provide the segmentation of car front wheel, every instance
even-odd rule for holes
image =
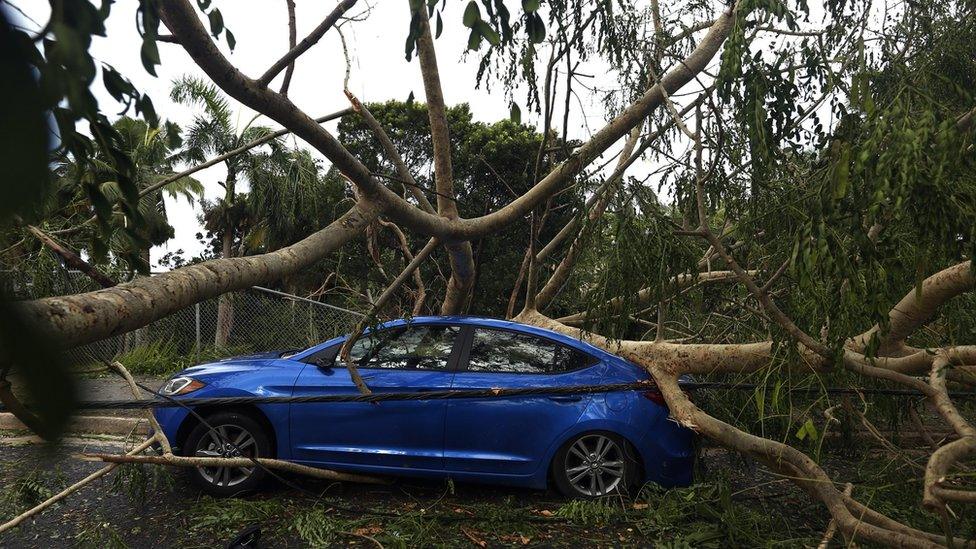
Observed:
[[[271,457],[272,451],[270,440],[264,428],[259,422],[247,415],[235,412],[220,412],[206,418],[206,424],[202,423],[196,426],[187,438],[184,455],[191,457],[234,458],[248,458]],[[207,493],[217,496],[231,496],[258,488],[267,475],[266,471],[255,464],[249,466],[233,467],[198,467],[190,470],[191,479]]]
[[[625,493],[638,482],[639,468],[635,454],[627,442],[621,436],[607,432],[591,432],[578,435],[570,440],[556,453],[553,463],[553,475],[556,485],[563,494],[569,497],[595,498],[612,494]]]

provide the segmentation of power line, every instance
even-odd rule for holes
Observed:
[[[652,380],[634,382],[597,385],[582,385],[554,387],[497,388],[361,394],[357,393],[289,396],[261,396],[182,398],[83,401],[76,404],[76,409],[109,409],[126,410],[177,407],[226,406],[264,404],[294,404],[340,402],[361,402],[449,400],[521,397],[556,395],[576,395],[631,391],[654,391],[658,389]],[[899,396],[925,396],[913,389],[881,388],[813,387],[783,387],[781,391],[816,395],[823,394],[853,394]],[[753,391],[766,386],[752,383],[679,381],[679,385],[684,391],[721,390]],[[976,396],[976,392],[959,392],[948,393],[952,398],[970,398]]]

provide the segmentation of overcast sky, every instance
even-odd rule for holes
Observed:
[[[405,100],[412,91],[418,101],[423,101],[424,93],[418,61],[406,62],[403,47],[410,19],[406,0],[375,2],[366,20],[344,25],[352,59],[350,87],[364,103],[392,99]],[[92,52],[97,60],[112,65],[150,95],[160,115],[185,127],[191,122],[193,111],[169,100],[170,82],[186,73],[206,78],[178,45],[159,43],[162,65],[157,67],[158,77],[152,77],[142,67],[139,55],[141,40],[134,23],[137,1],[123,0],[113,4],[106,37],[95,37]],[[218,45],[245,74],[257,77],[287,50],[287,15],[284,0],[244,1],[217,0],[213,3],[221,10],[226,25],[238,39],[235,51],[231,52],[222,38]],[[497,84],[491,92],[474,88],[478,56],[463,57],[468,31],[460,22],[464,2],[447,2],[444,12],[445,29],[436,43],[443,89],[447,104],[469,103],[476,119],[491,122],[508,117],[510,103]],[[289,98],[313,118],[348,107],[348,103],[342,92],[345,64],[338,34],[332,29],[323,40],[299,59],[289,92]],[[184,249],[190,257],[202,251],[194,235],[200,230],[198,210],[183,200],[166,199],[170,221],[176,231],[175,238],[151,251],[154,264],[164,252]],[[608,114],[600,96],[576,87],[580,97],[571,107],[569,138],[584,139],[604,124]],[[319,2],[297,0],[298,40],[302,39],[335,7],[335,1]],[[22,9],[34,22],[18,21],[32,30],[47,20],[48,4],[37,0],[13,0],[13,4]],[[194,175],[206,184],[206,197],[211,200],[224,194],[217,184],[226,175],[222,164]],[[594,76],[587,83],[604,88],[614,86],[615,77],[607,73],[606,67],[583,65],[580,71]],[[116,104],[98,82],[94,88],[105,113],[112,113]],[[233,102],[239,126],[248,123],[255,113]],[[520,95],[524,122],[539,127],[540,116],[529,114]],[[627,174],[639,177],[649,172],[650,167],[636,163]],[[349,14],[361,13],[368,6],[361,0]],[[713,2],[716,12],[724,7],[721,2]],[[263,118],[259,123],[276,126],[274,122]],[[554,120],[562,120],[558,108]],[[281,76],[272,85],[277,89]],[[334,131],[334,122],[326,127]]]

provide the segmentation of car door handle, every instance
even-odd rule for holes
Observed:
[[[551,401],[560,402],[578,402],[582,400],[582,395],[552,395],[548,397]]]

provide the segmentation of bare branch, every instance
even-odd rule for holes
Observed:
[[[84,260],[74,251],[60,244],[52,237],[37,227],[32,225],[27,225],[27,230],[50,249],[63,259],[66,265],[77,270],[81,271],[103,288],[113,287],[117,284],[114,280]]]
[[[179,456],[171,454],[161,455],[126,455],[91,453],[81,455],[85,459],[101,461],[115,464],[126,463],[140,463],[186,467],[250,467],[254,465],[254,461],[267,468],[329,480],[343,481],[370,484],[387,484],[385,480],[374,477],[340,472],[303,465],[294,462],[268,458],[238,458],[196,457]]]
[[[348,88],[345,93],[351,104],[354,111],[359,114],[378,140],[388,158],[394,165],[405,189],[409,191],[419,203],[421,208],[431,214],[436,214],[435,210],[424,194],[422,188],[416,181],[383,127],[375,118],[370,111]]]
[[[383,308],[394,294],[439,244],[437,238],[431,238],[422,250],[416,254],[403,270],[375,301],[369,311],[355,327],[340,349],[338,357],[346,366],[354,383],[362,394],[371,394],[370,390],[363,380],[350,356],[351,348],[364,332],[370,322]]]
[[[288,14],[289,46],[290,50],[294,50],[297,42],[297,31],[295,5],[294,0],[285,0]],[[279,93],[284,96],[287,96],[288,91],[295,67],[295,62],[293,59],[287,66],[281,87]]]
[[[355,5],[357,0],[342,0],[312,32],[298,44],[294,46],[280,59],[275,63],[259,78],[254,82],[260,87],[266,87],[280,72],[288,67],[293,67],[295,60],[318,42],[343,14]],[[287,86],[283,86],[282,96],[286,94]],[[288,16],[292,16],[291,9]],[[290,77],[286,73],[286,80]],[[173,32],[177,37],[179,33]]]

